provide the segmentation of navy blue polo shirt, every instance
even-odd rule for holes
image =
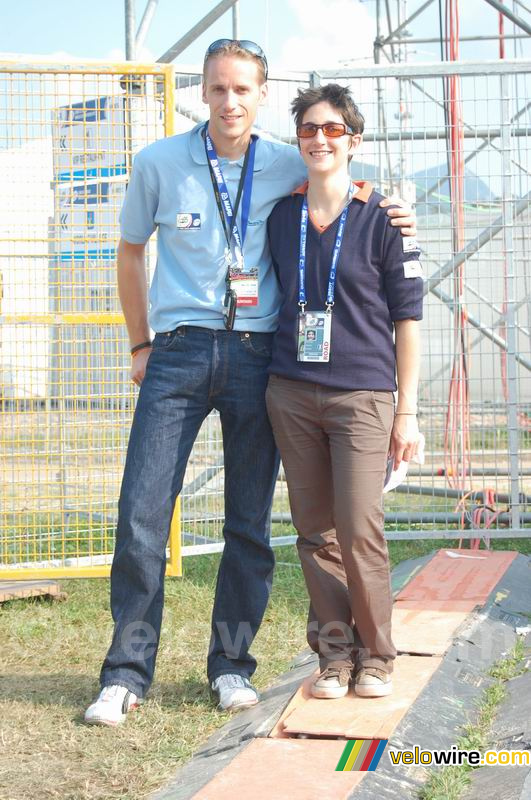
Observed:
[[[382,198],[367,182],[360,182],[349,208],[337,270],[334,306],[332,316],[330,361],[326,363],[297,362],[298,269],[301,209],[306,185],[277,204],[269,217],[268,230],[271,254],[283,296],[279,318],[279,326],[275,335],[270,373],[295,380],[308,381],[344,390],[396,390],[393,323],[399,320],[422,318],[423,278],[408,276],[419,273],[419,252],[413,239],[402,236],[398,227],[391,226],[385,209],[378,206]],[[325,311],[327,290],[331,261],[339,222],[339,218],[322,232],[312,221],[308,226],[306,253],[306,279],[307,311]]]

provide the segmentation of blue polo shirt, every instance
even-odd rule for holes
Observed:
[[[186,324],[223,330],[222,303],[225,291],[226,268],[223,257],[226,241],[214,195],[200,124],[189,132],[160,140],[140,151],[136,157],[120,218],[121,235],[128,243],[144,245],[157,228],[157,261],[149,293],[149,323],[154,332],[165,332]],[[305,167],[296,148],[277,141],[259,137],[256,148],[250,211],[244,253],[246,267],[259,267],[259,306],[238,308],[235,329],[270,333],[276,329],[280,296],[267,241],[267,218],[278,200],[291,192],[305,178]],[[219,159],[231,199],[234,204],[244,157],[235,162]],[[240,212],[237,219],[241,228]]]
[[[357,192],[351,200],[338,264],[332,317],[330,362],[325,363],[297,362],[298,268],[301,210],[305,188],[279,202],[269,218],[268,227],[271,252],[283,295],[278,328],[274,341],[270,373],[292,379],[313,382],[343,390],[396,390],[393,323],[399,320],[422,318],[423,277],[408,277],[420,273],[419,252],[413,239],[402,236],[399,228],[390,225],[385,208],[378,205],[382,198],[368,183],[359,183]],[[340,218],[322,232],[311,221],[308,225],[306,256],[306,279],[307,311],[324,311],[332,256]]]

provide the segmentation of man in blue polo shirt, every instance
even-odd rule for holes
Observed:
[[[116,629],[102,668],[100,697],[86,710],[85,720],[92,724],[117,725],[140,704],[152,681],[162,618],[166,545],[175,501],[181,489],[187,461],[203,420],[214,408],[220,412],[224,450],[225,500],[224,549],[218,573],[207,675],[223,709],[251,706],[259,699],[249,680],[257,664],[248,651],[261,622],[269,596],[274,559],[269,542],[271,505],[279,459],[265,408],[265,391],[280,298],[267,242],[266,221],[275,203],[305,179],[305,168],[296,148],[251,134],[258,107],[267,97],[267,61],[260,47],[251,41],[218,40],[209,47],[205,57],[203,99],[211,111],[208,124],[151,145],[137,155],[121,217],[121,239],[118,250],[118,287],[131,344],[132,380],[141,387],[132,427],[119,504],[116,546],[111,575],[111,607]],[[148,296],[145,266],[145,245],[157,228],[157,264]],[[410,211],[396,208],[387,212],[405,233],[413,233]]]

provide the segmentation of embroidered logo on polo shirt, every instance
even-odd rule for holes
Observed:
[[[200,229],[201,225],[201,217],[200,213],[178,213],[176,219],[176,228],[183,230],[196,230]]]

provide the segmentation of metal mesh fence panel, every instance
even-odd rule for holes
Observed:
[[[124,65],[76,72],[49,67],[0,67],[0,182],[0,275],[2,282],[0,349],[0,575],[53,567],[53,574],[106,574],[113,545],[117,498],[135,395],[128,378],[128,343],[117,296],[114,264],[119,212],[132,158],[139,148],[172,131],[174,103],[176,131],[185,130],[206,117],[199,73],[178,73],[173,91],[167,68]],[[354,178],[370,180],[378,190],[416,203],[426,293],[419,422],[426,439],[426,463],[411,466],[406,483],[385,497],[386,531],[388,538],[529,536],[531,455],[531,386],[529,233],[531,96],[528,61],[474,64],[398,66],[306,75],[271,75],[268,105],[259,111],[258,126],[275,137],[295,141],[289,105],[298,87],[331,81],[349,84],[367,122],[364,144],[351,169]],[[204,423],[190,459],[181,496],[183,555],[218,550],[222,545],[223,507],[222,442],[218,416],[213,413]],[[293,540],[286,487],[281,469],[274,500],[273,531],[275,544]],[[457,127],[461,144],[460,163],[448,142],[451,126]],[[465,376],[452,396],[456,357],[460,357]],[[458,78],[459,96],[448,93],[449,77]],[[175,548],[168,571],[178,571]],[[148,261],[152,265],[156,242],[151,240]]]
[[[386,527],[388,538],[456,535],[456,526],[463,536],[478,540],[492,536],[529,535],[531,474],[530,277],[529,264],[530,198],[530,63],[489,63],[395,67],[319,76],[320,81],[336,80],[349,83],[365,114],[367,131],[360,164],[353,164],[353,173],[374,181],[384,194],[397,193],[416,204],[426,285],[419,423],[428,443],[425,465],[411,465],[406,483],[385,497]],[[451,80],[458,86],[452,94]]]
[[[480,538],[529,535],[531,518],[531,385],[529,236],[531,96],[530,62],[479,62],[475,64],[406,65],[315,73],[309,76],[271,76],[268,107],[261,110],[257,124],[282,140],[296,141],[288,106],[298,87],[334,81],[349,86],[366,119],[364,145],[351,166],[352,178],[368,180],[385,195],[396,194],[416,205],[426,296],[422,327],[423,353],[420,393],[420,427],[427,440],[425,464],[411,464],[406,482],[384,498],[387,538]],[[220,432],[214,417],[205,428],[200,482],[190,482],[183,493],[185,552],[217,547],[222,527],[222,481]],[[176,85],[177,111],[185,127],[206,117],[206,107],[201,103],[200,74],[178,73]],[[281,469],[273,510],[273,523],[289,523],[289,503]],[[457,163],[449,131],[457,127],[462,146],[461,163]],[[457,356],[463,360],[465,379],[456,382],[451,376]],[[292,530],[273,525],[273,532],[281,543]],[[215,505],[218,496],[218,516],[207,521],[204,513]],[[458,83],[457,97],[448,92],[450,78]],[[466,343],[462,355],[456,352],[456,338]],[[454,322],[459,313],[467,322],[456,330]],[[466,382],[467,404],[460,395]],[[461,185],[462,194],[456,197],[455,185]]]
[[[174,91],[171,66],[141,67],[122,64],[70,69],[46,65],[0,65],[0,276],[2,280],[0,350],[0,576],[35,573],[106,575],[113,548],[117,497],[134,401],[129,374],[129,345],[117,293],[115,266],[119,214],[133,155],[144,146],[172,131]],[[177,569],[178,554],[174,552],[169,571]]]

